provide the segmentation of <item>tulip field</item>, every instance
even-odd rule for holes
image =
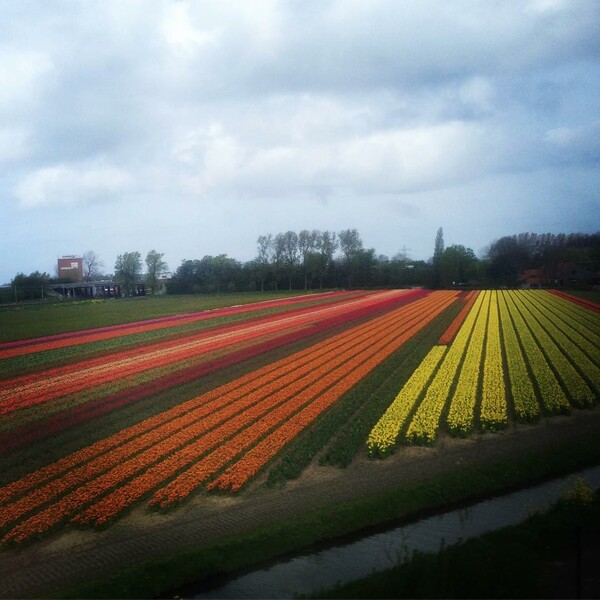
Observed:
[[[596,305],[575,302],[573,297],[542,291],[431,291],[421,289],[341,292],[309,295],[8,342],[0,343],[0,536],[3,545],[24,543],[67,527],[107,526],[135,507],[169,511],[197,495],[242,493],[264,479],[293,446],[323,435],[320,447],[328,449],[343,443],[345,430],[366,431],[359,440],[363,454],[384,457],[408,444],[432,444],[442,435],[468,436],[594,407],[600,397],[600,319]],[[326,437],[318,427],[358,389],[366,396],[333,423]],[[379,404],[369,398],[379,393]]]
[[[385,456],[401,443],[433,443],[442,430],[452,435],[465,436],[476,430],[491,431],[505,428],[511,419],[524,422],[534,422],[544,415],[567,414],[574,408],[589,408],[594,406],[600,397],[600,321],[597,308],[584,307],[546,291],[477,291],[449,328],[400,390],[393,402],[372,429],[366,443],[371,455]]]

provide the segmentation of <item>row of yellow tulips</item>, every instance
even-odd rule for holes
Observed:
[[[487,328],[485,358],[483,365],[483,377],[481,398],[480,423],[482,428],[490,430],[501,429],[507,425],[507,405],[501,343],[500,324],[498,306],[498,292],[492,292]]]
[[[432,377],[446,351],[447,346],[434,346],[419,366],[413,373],[387,410],[377,423],[370,433],[367,440],[367,448],[371,456],[385,456],[394,448],[396,441],[410,414]]]
[[[503,340],[504,345],[513,405],[517,419],[532,423],[540,417],[540,408],[532,380],[527,369],[527,365],[519,343],[515,327],[510,315],[504,294],[499,294],[498,299]]]
[[[546,314],[536,297],[526,296],[520,297],[531,313],[554,340],[560,349],[579,371],[584,374],[591,386],[594,393],[586,396],[585,389],[580,391],[584,406],[594,402],[594,396],[600,396],[600,360],[594,361],[593,357],[600,352],[600,348],[596,347],[583,336],[555,317],[551,317]],[[575,390],[581,390],[577,386]]]
[[[547,360],[528,325],[525,318],[521,313],[515,303],[515,293],[505,293],[508,308],[524,352],[539,390],[539,395],[545,410],[551,414],[567,413],[571,410],[566,396]]]
[[[402,388],[390,406],[372,430],[367,440],[367,448],[370,455],[384,456],[390,453],[402,436],[407,442],[432,443],[437,437],[443,415],[450,398],[446,422],[448,432],[457,435],[468,435],[474,428],[477,417],[482,429],[497,430],[507,425],[509,398],[518,419],[529,422],[537,420],[541,413],[540,401],[546,412],[553,414],[570,412],[570,402],[575,406],[588,406],[597,401],[600,394],[600,340],[600,322],[595,314],[564,299],[546,292],[510,291],[488,291],[480,294],[451,345],[434,347]]]
[[[524,300],[522,294],[515,292],[511,292],[515,299],[515,304],[522,313],[532,333],[543,350],[547,360],[559,377],[574,403],[580,407],[593,405],[595,396],[583,378],[561,349],[562,341],[558,340],[560,333],[549,319],[539,317]]]
[[[474,427],[474,415],[482,361],[486,337],[486,329],[491,297],[491,291],[482,293],[482,304],[475,322],[462,365],[458,374],[458,381],[450,405],[446,421],[450,432],[455,435],[465,436],[471,433]]]
[[[433,443],[437,437],[441,416],[448,399],[474,327],[485,296],[481,293],[445,355],[444,359],[427,390],[408,427],[405,438],[410,442],[425,443]]]

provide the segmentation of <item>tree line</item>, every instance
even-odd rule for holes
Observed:
[[[355,228],[337,232],[314,230],[291,231],[261,235],[257,239],[256,258],[244,264],[226,255],[208,256],[195,260],[184,260],[167,285],[168,293],[219,293],[233,291],[251,291],[336,288],[425,286],[439,288],[470,286],[479,287],[515,286],[520,284],[522,276],[527,269],[537,269],[544,284],[557,286],[592,285],[600,268],[600,233],[545,234],[525,233],[503,237],[492,242],[482,258],[478,258],[472,249],[459,244],[445,247],[442,228],[438,228],[432,257],[429,261],[413,260],[403,251],[392,257],[377,254],[373,248],[365,248],[359,233]],[[564,278],[565,267],[571,269],[577,264],[578,280]]]
[[[427,261],[410,259],[406,252],[399,252],[391,258],[365,247],[357,229],[339,231],[303,230],[260,235],[257,240],[256,255],[253,260],[243,263],[225,254],[190,260],[184,259],[165,285],[168,294],[212,293],[341,288],[425,286],[439,288],[462,286],[484,287],[517,286],[527,270],[535,270],[543,284],[549,286],[588,286],[596,282],[600,268],[600,233],[541,234],[525,233],[502,237],[492,242],[482,258],[478,258],[473,250],[462,245],[445,246],[442,227],[438,229],[434,242],[432,258]],[[152,249],[145,257],[146,273],[142,274],[143,264],[140,252],[128,252],[118,255],[111,278],[121,286],[125,295],[130,295],[139,281],[143,280],[150,294],[155,294],[168,267],[160,253]],[[0,288],[0,303],[40,299],[48,284],[62,281],[45,273],[35,272],[28,275],[17,273],[9,288]],[[87,280],[101,277],[103,264],[95,252],[84,253],[84,275]]]
[[[184,260],[167,284],[168,293],[217,293],[238,291],[271,291],[301,289],[317,289],[367,287],[387,287],[419,285],[424,279],[429,267],[425,261],[410,261],[407,257],[401,256],[391,259],[382,255],[377,256],[374,248],[365,248],[358,230],[350,229],[337,232],[314,230],[290,231],[260,235],[257,240],[256,258],[244,264],[226,255],[212,256],[208,255],[196,260]]]

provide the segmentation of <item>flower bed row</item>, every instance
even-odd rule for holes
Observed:
[[[549,361],[557,372],[573,403],[580,407],[591,406],[600,392],[600,370],[579,347],[559,329],[555,321],[550,319],[531,302],[531,297],[517,294],[518,303],[529,317],[528,321],[538,340],[544,349]],[[586,374],[595,390],[594,392],[574,365],[578,366],[582,372]]]
[[[553,301],[554,297],[546,293],[533,297],[529,295],[523,296],[523,300],[532,308],[536,315],[552,328],[553,332],[560,332],[561,347],[565,347],[563,341],[567,344],[569,355],[579,357],[582,351],[587,357],[581,360],[582,367],[591,361],[596,367],[600,365],[600,322],[593,313],[578,308],[574,305],[560,301],[558,306]],[[600,379],[599,372],[592,367],[590,373],[592,381]],[[585,371],[591,367],[585,367]]]
[[[528,325],[526,319],[519,310],[516,304],[514,294],[505,293],[508,311],[516,329],[520,342],[538,388],[543,408],[550,414],[568,413],[571,409],[568,400],[554,373]]]
[[[367,446],[369,455],[383,457],[390,453],[394,447],[398,438],[410,415],[429,383],[447,349],[446,345],[435,345],[410,377],[382,417],[378,421],[367,438]]]
[[[124,389],[104,396],[98,394],[103,388],[94,388],[95,400],[89,404],[80,405],[86,401],[86,394],[77,394],[61,398],[61,404],[66,403],[67,409],[44,418],[40,415],[36,422],[6,432],[0,436],[0,452],[6,452],[29,444],[33,442],[130,404],[261,354],[266,353],[290,343],[296,342],[327,330],[366,316],[375,310],[379,311],[386,310],[422,296],[423,291],[414,291],[397,298],[391,298],[387,303],[360,307],[349,313],[335,315],[309,327],[304,327],[279,334],[274,333],[272,338],[264,340],[265,336],[254,338],[246,342],[249,346],[236,350],[241,344],[232,345],[221,351],[224,355],[183,368],[189,361],[173,363],[168,366],[170,370],[160,369],[156,377],[151,376],[156,370],[144,373],[143,383],[127,388],[127,378],[116,383]],[[36,413],[42,412],[37,408]]]
[[[600,367],[594,359],[598,349],[593,332],[579,328],[570,311],[550,312],[547,307],[550,295],[520,291],[485,292],[480,295],[447,351],[441,346],[434,348],[408,381],[367,439],[367,448],[371,455],[386,456],[397,442],[400,431],[406,426],[405,440],[413,442],[429,443],[435,440],[439,432],[441,417],[449,400],[450,404],[445,420],[449,433],[467,435],[474,429],[477,417],[482,430],[495,430],[505,427],[508,421],[508,399],[512,397],[515,414],[523,421],[535,421],[541,413],[537,395],[549,414],[567,413],[571,406],[589,407],[600,398]]]
[[[214,420],[224,417],[223,411],[235,411],[219,427],[240,428],[244,431],[252,422],[259,421],[258,428],[267,426],[260,417],[273,410],[274,385],[280,385],[279,394],[291,394],[290,382],[285,370],[293,372],[297,386],[303,386],[307,377],[314,382],[324,381],[323,375],[326,371],[352,361],[350,355],[360,356],[357,346],[368,348],[372,345],[374,335],[384,336],[394,322],[387,315],[321,345],[321,355],[313,349],[309,355],[305,352],[259,371],[251,381],[238,380],[194,400],[200,405],[193,409],[191,400],[168,412],[180,414],[181,424],[174,415],[162,415],[168,420],[162,424],[157,418],[148,420],[146,433],[137,425],[135,434],[129,436],[125,446],[115,445],[123,442],[123,433],[116,435],[120,439],[112,447],[108,456],[102,452],[96,454],[96,458],[83,464],[80,456],[76,459],[58,461],[63,475],[10,504],[19,507],[18,514],[11,511],[11,520],[18,519],[32,510],[31,498],[36,498],[38,502],[49,498],[49,493],[60,495],[68,489],[74,489],[45,509],[29,517],[5,536],[6,540],[20,540],[53,525],[72,511],[73,503],[85,504],[147,466],[158,460],[159,455],[174,457],[165,460],[176,461],[183,455],[188,455],[191,438],[198,438],[192,445],[200,444],[206,453],[211,434],[215,445],[223,441],[223,430],[210,431],[210,427],[217,426]],[[24,486],[11,485],[6,500],[36,485],[35,476],[23,478],[26,482]],[[393,312],[396,325],[405,322],[411,311],[410,306]],[[166,461],[161,459],[160,467],[146,473],[162,472],[165,478]],[[42,481],[50,478],[51,464],[37,480]],[[82,487],[80,478],[90,477],[91,472],[93,478]],[[316,367],[315,361],[321,361],[322,373]],[[131,497],[131,489],[125,486],[128,490],[123,497]],[[256,393],[265,399],[257,403]],[[353,349],[342,352],[342,348],[349,346]],[[124,455],[132,456],[129,460],[123,461]],[[232,393],[234,397],[229,401],[226,396]],[[205,436],[199,434],[207,428]],[[181,450],[175,451],[178,446],[182,446]]]
[[[572,303],[579,305],[583,307],[596,313],[600,313],[600,306],[596,303],[574,296],[558,290],[549,290],[549,292]]]
[[[265,301],[237,306],[220,308],[194,313],[170,316],[136,322],[52,335],[29,339],[0,343],[0,360],[11,357],[83,344],[160,329],[176,327],[205,320],[243,313],[250,313],[270,308],[298,305],[315,302],[315,300],[341,300],[363,294],[359,292],[327,292],[327,293]]]
[[[485,346],[488,316],[491,302],[491,292],[482,292],[483,296],[481,306],[478,312],[462,363],[455,375],[458,379],[454,393],[451,398],[448,414],[446,420],[450,433],[463,436],[470,434],[474,430],[475,412],[475,404],[477,399],[482,360]]]
[[[504,345],[513,406],[518,419],[527,422],[533,422],[539,419],[540,413],[540,406],[536,394],[518,338],[513,321],[510,315],[504,294],[499,294],[498,299],[503,340]]]
[[[4,382],[0,394],[0,414],[5,414],[24,407],[42,403],[123,377],[199,355],[208,350],[213,350],[262,335],[301,325],[308,325],[332,315],[347,313],[360,306],[374,306],[392,297],[398,297],[399,292],[382,292],[357,300],[352,300],[339,305],[310,310],[298,314],[279,316],[265,320],[226,327],[174,342],[159,344],[141,350],[137,349],[119,353],[114,356],[84,361],[80,364],[56,369]]]
[[[455,318],[443,334],[438,341],[438,345],[449,345],[454,339],[457,333],[470,311],[480,291],[470,291],[465,295],[463,308]]]
[[[349,332],[341,333],[278,362],[269,364],[260,369],[217,388],[209,393],[187,401],[103,440],[70,455],[19,480],[0,489],[0,504],[6,501],[12,496],[24,493],[27,489],[39,485],[45,481],[71,470],[78,465],[88,461],[119,445],[148,431],[154,431],[160,426],[180,416],[189,414],[208,401],[220,398],[224,394],[237,390],[249,391],[247,386],[259,386],[263,381],[270,381],[276,372],[281,376],[301,367],[306,362],[318,360],[322,352],[334,350],[354,334],[353,329]],[[423,294],[411,294],[411,298],[419,298]],[[363,307],[361,314],[368,314],[367,307]],[[166,384],[175,385],[175,381],[171,379]]]
[[[492,292],[487,326],[485,356],[483,363],[483,373],[481,397],[480,422],[482,429],[491,430],[497,430],[505,427],[508,421],[506,392],[505,386],[498,303],[498,292]]]
[[[407,441],[415,443],[433,443],[437,438],[441,416],[455,381],[457,373],[465,353],[485,295],[480,294],[445,355],[443,361],[426,391],[423,399],[412,418],[405,435]]]

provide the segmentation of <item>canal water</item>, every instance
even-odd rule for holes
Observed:
[[[341,544],[315,552],[295,556],[231,579],[211,589],[186,587],[186,591],[178,593],[186,598],[205,599],[270,598],[281,599],[314,593],[334,586],[338,583],[345,583],[394,566],[410,557],[414,551],[437,552],[443,544],[447,546],[504,527],[517,524],[538,510],[550,507],[578,478],[582,478],[594,489],[600,489],[600,465],[530,488],[477,503],[470,506],[424,519],[383,532],[365,536],[350,543]]]

